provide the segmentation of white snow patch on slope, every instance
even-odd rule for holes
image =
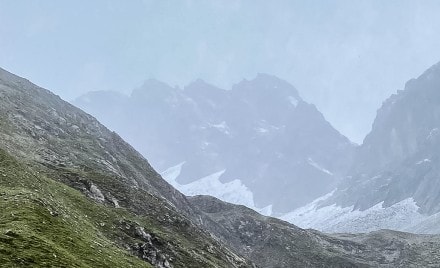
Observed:
[[[272,214],[272,205],[269,205],[263,208],[258,208],[254,207],[253,209],[259,213],[266,216],[271,216]]]
[[[297,209],[280,217],[281,219],[292,223],[302,228],[311,228],[330,233],[339,232],[359,233],[375,231],[381,229],[388,229],[406,231],[413,229],[429,217],[418,213],[419,208],[411,197],[388,207],[383,207],[383,201],[366,210],[362,211],[353,209],[353,206],[343,208],[334,204],[329,206],[319,207],[319,203],[332,195],[333,192],[322,197],[303,207]]]
[[[169,183],[174,187],[176,188],[180,185],[176,180],[179,175],[180,175],[181,171],[182,168],[185,163],[186,162],[182,162],[175,166],[173,166],[160,173],[161,176]]]
[[[257,123],[257,127],[254,128],[257,133],[264,135],[275,131],[279,131],[280,129],[285,128],[285,125],[281,126],[277,126],[269,124],[268,124],[266,120],[262,120]]]
[[[307,161],[308,161],[308,165],[309,164],[322,172],[327,174],[333,176],[333,173],[326,169],[322,167],[311,158],[309,157]]]
[[[209,126],[215,128],[219,131],[227,135],[230,135],[229,127],[225,121],[223,121],[217,124],[211,124],[210,122]]]
[[[257,129],[258,132],[263,134],[268,132],[270,131],[266,128],[261,128],[261,127]]]
[[[419,165],[423,163],[428,163],[432,161],[429,159],[424,159],[419,161],[415,164]]]
[[[288,96],[288,99],[291,104],[295,107],[298,105],[298,101],[295,97],[291,96]]]
[[[219,180],[220,178],[226,170],[222,170],[187,184],[181,184],[176,181],[177,177],[178,177],[185,162],[183,162],[175,166],[169,168],[161,173],[161,176],[174,187],[187,196],[204,195],[210,195],[226,202],[242,205],[246,206],[264,215],[269,216],[272,214],[272,205],[262,208],[256,208],[254,201],[253,194],[239,179],[224,183]]]
[[[226,183],[222,183],[219,179],[223,174],[226,170],[222,170],[195,181],[188,184],[182,185],[177,189],[181,190],[185,194],[189,196],[200,195],[200,194],[213,196],[225,201],[232,203],[244,205],[250,207],[254,207],[253,200],[253,195],[246,186],[242,184],[240,180],[234,180]]]
[[[440,131],[439,128],[433,128],[430,132],[428,136],[427,137],[428,140],[430,140],[436,137],[438,136],[436,135],[438,135]]]

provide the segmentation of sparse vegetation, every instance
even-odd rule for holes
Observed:
[[[20,164],[4,151],[0,149],[0,205],[2,213],[0,220],[0,262],[8,267],[21,266],[44,267],[152,267],[149,263],[168,262],[176,267],[224,267],[229,265],[221,261],[222,255],[218,250],[218,245],[212,245],[208,240],[198,239],[203,233],[195,233],[195,229],[187,219],[182,218],[171,211],[160,218],[160,199],[157,204],[151,203],[149,207],[154,208],[157,218],[139,216],[123,208],[114,208],[104,204],[97,203],[80,192],[62,183],[53,180]],[[209,248],[216,249],[209,254]],[[117,183],[109,186],[118,187]],[[105,175],[99,179],[105,180]]]
[[[299,267],[438,267],[440,252],[440,237],[413,236],[385,231],[366,235],[327,235],[311,230],[303,230],[280,220],[264,217],[244,207],[226,203],[211,197],[187,198],[164,181],[151,167],[145,159],[115,133],[108,130],[93,118],[47,91],[0,69],[0,267],[158,267],[162,268],[181,267],[256,267]]]
[[[111,215],[108,210],[102,206],[92,202],[79,192],[62,184],[49,179],[22,166],[13,159],[4,151],[0,149],[0,208],[2,212],[0,218],[0,262],[3,267],[152,267],[147,263],[132,256],[109,240],[101,231],[99,227],[109,220]]]

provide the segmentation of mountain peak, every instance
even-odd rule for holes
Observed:
[[[269,74],[265,73],[257,73],[257,75],[255,79],[267,79],[278,80],[282,80],[274,75]]]
[[[440,62],[435,64],[428,69],[421,75],[415,80],[417,80],[422,82],[423,84],[418,86],[421,87],[426,87],[431,88],[431,85],[438,85],[436,84],[440,82]],[[413,84],[412,83],[410,79],[409,85]]]
[[[154,78],[150,78],[150,79],[145,80],[142,86],[140,87],[143,88],[147,89],[154,88],[161,88],[172,89],[172,87],[166,83],[161,81]]]
[[[199,78],[193,81],[186,86],[184,88],[185,91],[192,91],[196,90],[197,91],[201,89],[206,90],[204,89],[213,90],[223,90]]]
[[[284,80],[274,75],[269,74],[265,73],[257,73],[256,77],[250,81],[255,83],[259,82],[260,83],[265,83],[278,84],[291,87],[294,88],[291,84]]]
[[[169,95],[176,90],[176,89],[165,83],[156,79],[149,79],[144,82],[142,86],[133,90],[130,97],[135,98],[156,97],[164,97]]]
[[[285,97],[290,96],[298,100],[302,100],[296,88],[286,81],[277,77],[273,75],[262,73],[258,73],[254,79],[250,80],[245,79],[235,85],[233,85],[233,89],[240,89],[256,91],[262,91],[266,92],[270,91],[272,94],[276,94]]]

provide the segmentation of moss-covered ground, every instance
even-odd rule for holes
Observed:
[[[0,267],[151,267],[149,264],[131,255],[116,245],[103,234],[102,229],[106,224],[110,225],[116,213],[110,208],[95,203],[77,191],[69,187],[30,170],[19,163],[2,150],[0,150]]]

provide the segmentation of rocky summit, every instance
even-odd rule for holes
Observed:
[[[329,232],[366,232],[385,228],[420,233],[436,234],[440,232],[440,160],[440,63],[430,68],[417,78],[408,81],[404,89],[389,97],[378,111],[370,133],[366,137],[362,145],[357,148],[353,163],[348,173],[338,186],[336,191],[282,217],[303,227],[314,228]]]
[[[440,237],[433,235],[418,235],[389,231],[355,235],[345,234],[330,235],[311,230],[305,230],[283,221],[261,215],[249,208],[224,202],[209,196],[186,197],[164,180],[141,155],[115,133],[110,131],[91,116],[62,100],[56,95],[0,68],[0,267],[290,267],[437,267],[440,262]]]
[[[244,80],[228,90],[220,89],[201,80],[197,80],[182,89],[174,88],[155,80],[147,80],[143,86],[136,89],[128,96],[112,92],[91,92],[77,99],[74,103],[99,119],[126,139],[145,156],[167,181],[187,195],[207,194],[215,196],[225,201],[248,206],[268,215],[279,215],[301,206],[334,189],[341,176],[345,173],[350,165],[355,146],[329,124],[315,106],[303,100],[294,86],[283,80],[267,74],[259,74],[253,80]]]

